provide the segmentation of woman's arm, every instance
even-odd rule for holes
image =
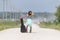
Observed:
[[[21,15],[20,19],[21,18],[26,18],[26,15]]]

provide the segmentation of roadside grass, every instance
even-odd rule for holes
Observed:
[[[20,26],[20,21],[18,19],[17,21],[5,20],[1,21],[3,20],[0,20],[0,31],[5,29],[14,28],[19,28]]]
[[[60,23],[57,23],[53,22],[55,23],[47,22],[43,22],[39,24],[40,26],[40,27],[44,28],[48,28],[60,30]]]

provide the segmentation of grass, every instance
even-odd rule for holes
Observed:
[[[18,21],[13,21],[9,20],[5,21],[6,20],[1,21],[3,20],[0,20],[0,31],[6,29],[12,28],[16,28],[20,27],[20,21],[16,20]]]
[[[57,23],[53,22],[55,23],[47,22],[43,22],[39,24],[40,26],[40,27],[44,28],[48,28],[60,30],[60,23]]]
[[[19,20],[15,21],[7,20],[8,21],[2,20],[0,20],[0,31],[3,30],[11,28],[19,28],[20,26],[20,21]],[[40,27],[44,28],[48,28],[60,30],[60,23],[57,23],[53,22],[55,23],[47,22],[42,22],[38,25],[40,25]]]

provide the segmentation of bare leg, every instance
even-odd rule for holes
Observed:
[[[28,26],[27,24],[26,31],[27,33],[28,31]]]
[[[28,34],[28,26],[27,24],[26,31]],[[30,34],[32,31],[32,27],[30,27]]]
[[[32,27],[30,27],[30,34],[32,31]]]

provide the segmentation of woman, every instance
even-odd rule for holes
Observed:
[[[33,16],[32,11],[30,11],[27,13],[28,14],[22,17],[24,19],[25,17],[26,21],[26,25],[27,23],[26,30],[29,34],[30,33],[32,32],[32,14]]]
[[[32,30],[32,11],[29,11],[26,18],[27,30],[27,32],[30,32],[31,34]]]

